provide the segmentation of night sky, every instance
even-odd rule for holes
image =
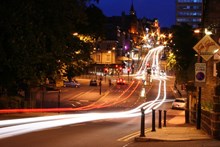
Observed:
[[[133,0],[134,9],[135,9],[137,17],[140,18],[146,17],[147,18],[151,19],[158,18],[161,27],[170,27],[170,26],[175,24],[175,1],[177,0]],[[132,2],[132,0],[100,0],[98,5],[97,6],[103,11],[104,15],[109,16],[121,16],[121,14],[123,11],[127,14],[129,14],[130,9]]]

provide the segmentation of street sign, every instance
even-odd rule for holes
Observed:
[[[196,63],[195,66],[195,82],[196,86],[200,86],[205,84],[206,80],[206,63]]]
[[[204,60],[208,61],[214,54],[218,52],[219,49],[220,51],[220,46],[208,35],[204,36],[193,48]]]

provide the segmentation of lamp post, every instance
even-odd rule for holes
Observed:
[[[61,89],[59,89],[58,94],[58,108],[60,108],[60,99]],[[59,114],[59,111],[58,112]]]
[[[41,89],[42,91],[42,95],[41,104],[41,108],[44,108],[44,103],[45,95],[45,91],[46,87],[42,85]]]
[[[197,129],[200,129],[201,127],[201,96],[202,90],[201,85],[199,85],[198,90],[198,97],[197,112],[197,122],[196,120],[197,124],[196,122]],[[200,55],[202,53],[198,53],[198,63],[202,63],[202,59]]]
[[[201,127],[201,96],[202,90],[201,86],[207,84],[205,83],[206,79],[206,74],[205,76],[206,68],[206,63],[203,63],[201,57],[203,57],[207,62],[212,55],[208,54],[204,54],[209,50],[211,50],[212,53],[212,49],[216,49],[204,46],[201,47],[201,44],[206,41],[207,43],[207,40],[211,42],[212,42],[212,40],[208,35],[211,33],[206,31],[205,32],[206,36],[205,36],[194,46],[194,50],[198,53],[198,58],[197,63],[195,76],[196,84],[198,87],[198,97],[196,121],[196,125],[197,129],[200,129]],[[203,35],[204,34],[199,32],[199,31],[195,31],[193,32],[198,33],[201,35],[200,39]],[[212,44],[211,46],[213,46]],[[207,56],[204,56],[205,55]]]
[[[101,96],[101,92],[102,82],[102,78],[100,77],[99,85],[100,87],[100,94]]]
[[[205,84],[205,81],[204,83],[200,82],[201,83],[197,84],[198,88],[198,99],[197,106],[196,121],[196,128],[199,129],[201,128],[201,95],[202,91],[201,84]],[[193,31],[195,32],[193,33],[199,34],[199,37],[200,41],[194,46],[194,50],[198,53],[197,63],[200,64],[202,63],[201,53],[203,49],[204,48],[199,48],[200,42],[205,38],[203,37],[204,33],[202,31],[201,33],[199,29],[197,29]],[[195,74],[195,80],[196,78],[198,83],[199,80],[202,81],[204,80],[200,80],[205,78],[204,74],[203,76],[199,74],[201,73],[199,72],[197,72],[196,76]],[[205,30],[205,34],[207,35],[207,33]],[[202,30],[204,31],[204,27]],[[208,33],[210,33],[209,31]]]

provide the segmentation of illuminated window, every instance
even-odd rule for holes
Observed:
[[[178,16],[201,16],[203,14],[200,12],[178,12]]]
[[[111,61],[110,58],[111,60],[110,55],[107,55],[106,57],[106,61],[109,62]]]
[[[101,61],[100,55],[96,55],[96,61],[99,62]]]
[[[202,3],[202,0],[178,0],[179,3]]]

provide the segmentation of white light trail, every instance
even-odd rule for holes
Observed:
[[[157,47],[156,47],[150,50],[149,51],[148,53],[143,60],[143,61],[139,69],[136,74],[137,77],[142,77],[140,76],[145,75],[146,71],[146,67],[147,69],[146,65],[149,61],[150,62],[152,63],[152,67],[156,68],[158,71],[159,61],[159,54],[164,48],[164,46],[159,46]]]
[[[61,115],[53,116],[48,116],[40,117],[28,118],[9,120],[4,120],[0,121],[0,139],[13,136],[31,132],[57,127],[73,124],[80,123],[97,120],[119,118],[124,118],[140,116],[141,114],[140,112],[141,108],[145,108],[145,114],[151,113],[152,109],[156,109],[161,106],[164,102],[170,102],[170,100],[166,100],[166,78],[156,75],[152,77],[154,78],[154,79],[159,81],[157,97],[153,100],[148,102],[146,102],[135,108],[131,110],[122,112],[97,113],[72,114]],[[163,46],[158,46],[157,48],[151,49],[144,59],[142,63],[142,65],[136,75],[139,76],[145,74],[146,74],[146,65],[150,60],[151,59],[158,67],[158,63],[159,53],[163,50]],[[161,87],[163,87],[163,97],[161,100]]]

